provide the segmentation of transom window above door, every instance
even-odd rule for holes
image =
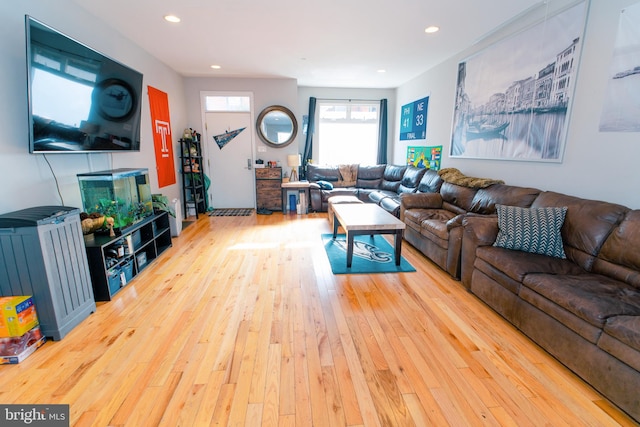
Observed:
[[[251,100],[249,96],[233,96],[207,95],[205,98],[205,112],[251,112]]]

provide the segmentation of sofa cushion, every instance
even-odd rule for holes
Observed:
[[[398,193],[411,193],[416,192],[419,184],[421,180],[427,169],[423,168],[419,168],[414,166],[408,166],[405,171],[398,189]]]
[[[565,252],[568,258],[586,270],[591,270],[596,257],[602,246],[613,230],[623,219],[630,209],[620,205],[600,201],[590,200],[553,192],[542,192],[532,204],[532,208],[543,207],[568,207],[562,231]]]
[[[369,189],[375,189],[379,188],[386,167],[383,163],[382,165],[359,165],[358,169],[357,180],[356,186],[360,188]]]
[[[533,202],[540,192],[540,190],[532,188],[514,186],[503,184],[496,184],[488,187],[479,189],[473,199],[469,210],[472,212],[485,215],[495,213],[496,210],[495,205],[504,205],[524,207],[530,207]]]
[[[624,343],[635,350],[640,351],[640,316],[614,316],[616,317],[609,318],[606,323],[604,328],[604,332]],[[640,370],[640,365],[636,368]]]
[[[404,211],[404,222],[410,227],[414,228],[419,234],[421,231],[423,222],[427,220],[432,220],[441,222],[444,228],[446,229],[446,222],[456,215],[449,211],[441,209],[411,209]]]
[[[501,270],[503,273],[515,281],[522,282],[527,274],[539,273],[559,275],[563,275],[572,274],[577,275],[586,272],[575,264],[566,259],[551,257],[544,255],[506,249],[494,246],[482,246],[476,249],[477,259],[481,259],[494,268]]]
[[[616,316],[607,320],[604,331],[597,344],[602,349],[636,370],[640,371],[640,316]]]
[[[593,325],[602,328],[609,317],[620,315],[640,315],[640,290],[611,278],[602,275],[594,274],[564,275],[538,274],[530,274],[523,279],[523,285]]]
[[[390,191],[380,190],[376,190],[369,193],[369,198],[371,202],[378,204],[385,198],[397,196],[397,193]]]
[[[443,204],[446,208],[459,214],[468,212],[471,208],[473,199],[478,190],[478,189],[466,187],[446,182],[443,182],[440,191],[441,197],[442,195]]]
[[[621,224],[612,232],[603,245],[594,264],[593,271],[602,274],[612,277],[634,286],[640,289],[640,210],[634,210],[628,212]]]
[[[405,210],[418,209],[442,209],[443,201],[440,193],[406,193],[401,195],[401,202],[402,206]]]
[[[443,221],[442,219],[427,219],[421,222],[421,234],[425,236],[433,235],[439,238],[444,243],[445,249],[448,243],[449,235],[449,231],[447,225],[447,221]]]
[[[398,188],[400,184],[407,166],[393,165],[386,165],[382,180],[379,188],[382,190],[391,191],[397,193]]]
[[[595,346],[602,335],[602,328],[594,325],[554,302],[525,286],[521,285],[518,289],[518,296],[522,299],[538,309],[546,315],[552,317],[564,326],[570,329]]]
[[[443,181],[436,171],[428,168],[425,172],[418,185],[417,192],[426,193],[438,193],[442,185]]]
[[[311,182],[316,182],[322,180],[332,182],[336,182],[340,180],[341,176],[339,170],[336,166],[325,166],[309,163],[307,166],[307,179]]]
[[[567,207],[555,207],[531,209],[512,206],[496,205],[499,230],[494,246],[551,256],[559,258],[566,258],[563,248],[561,230],[567,210]]]
[[[400,200],[397,195],[394,197],[388,197],[384,198],[380,201],[379,206],[388,212],[397,217],[399,217],[400,205]]]

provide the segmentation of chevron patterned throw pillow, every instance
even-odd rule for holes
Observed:
[[[501,205],[496,205],[499,230],[494,246],[540,254],[560,258],[566,258],[561,235],[561,231],[567,211],[567,207],[524,208]]]

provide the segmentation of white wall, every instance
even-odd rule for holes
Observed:
[[[174,185],[158,189],[148,98],[146,90],[142,97],[141,151],[137,153],[93,154],[58,154],[36,155],[29,154],[28,132],[25,43],[25,13],[81,42],[143,73],[145,89],[148,84],[168,94],[172,126],[174,131],[180,132],[186,124],[186,104],[181,77],[162,63],[93,16],[78,8],[77,4],[69,0],[2,0],[0,4],[0,16],[4,17],[0,31],[0,114],[0,175],[3,181],[0,187],[0,214],[33,206],[62,204],[81,208],[82,204],[76,174],[86,172],[125,167],[142,167],[149,168],[152,192],[165,194],[171,199],[180,197],[180,180]],[[174,138],[174,156],[178,153],[176,136]],[[62,197],[62,201],[56,187],[56,178]],[[52,172],[47,164],[46,159],[51,163]]]
[[[396,113],[396,89],[370,89],[348,88],[298,87],[298,101],[299,122],[302,123],[302,115],[308,115],[309,103],[309,98],[314,97],[318,99],[341,100],[376,100],[387,99],[388,143],[388,163],[394,163],[398,160],[401,165],[405,163],[404,159],[393,159],[393,135],[395,135],[396,124],[394,120]],[[305,139],[305,135],[300,135],[299,146],[300,153],[304,152]],[[317,137],[314,137],[313,151],[316,158],[318,151]]]
[[[249,92],[253,94],[253,135],[255,146],[254,160],[259,158],[265,161],[280,161],[286,170],[286,155],[298,153],[298,143],[301,126],[300,117],[297,107],[297,83],[296,79],[282,78],[212,78],[192,77],[185,79],[185,93],[188,100],[188,113],[189,127],[200,130],[202,129],[202,107],[200,101],[200,92]],[[282,148],[274,148],[266,145],[256,136],[255,121],[262,110],[271,105],[281,105],[291,110],[298,120],[298,136],[292,144]],[[259,146],[266,151],[257,152]]]
[[[640,169],[637,164],[640,159],[640,139],[638,133],[603,133],[598,131],[601,109],[603,104],[620,12],[624,7],[635,4],[637,0],[596,0],[591,2],[583,44],[583,50],[572,111],[570,117],[564,156],[562,163],[549,163],[449,158],[449,153],[457,73],[457,63],[506,36],[526,27],[539,18],[533,14],[493,35],[488,39],[441,64],[398,88],[397,105],[403,105],[430,94],[426,145],[443,145],[442,167],[456,167],[467,175],[503,179],[509,184],[534,187],[544,190],[551,190],[586,198],[602,200],[623,204],[635,209],[640,207]],[[406,144],[395,132],[394,137],[394,160],[399,161],[406,156]],[[558,8],[574,3],[570,1],[557,0],[549,2],[551,7]],[[395,123],[399,130],[400,112],[396,110]]]

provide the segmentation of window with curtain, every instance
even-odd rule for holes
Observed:
[[[318,161],[315,163],[324,164],[376,164],[377,160],[380,101],[318,101],[317,114]]]

